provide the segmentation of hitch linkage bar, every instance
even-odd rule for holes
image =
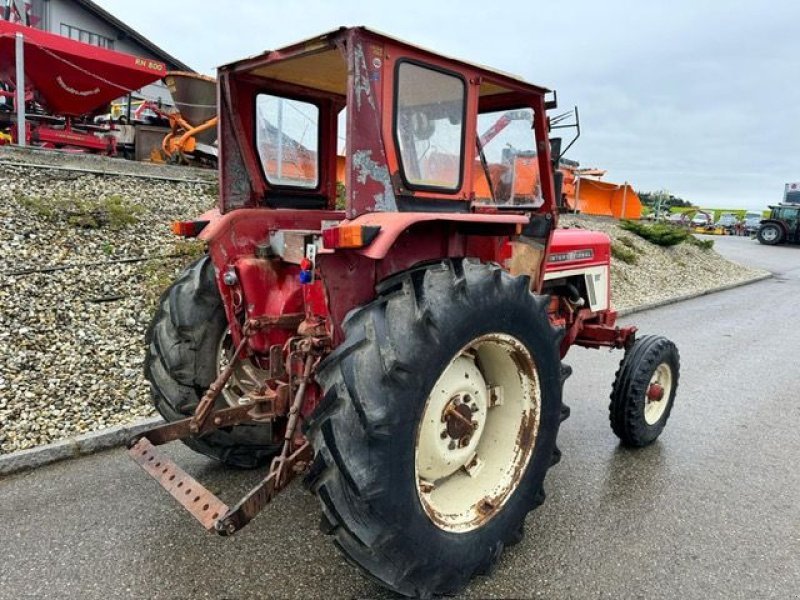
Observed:
[[[284,453],[274,459],[266,477],[235,505],[230,507],[158,450],[156,446],[176,440],[203,434],[220,427],[226,427],[252,420],[252,413],[263,406],[249,404],[238,407],[223,409],[210,413],[208,418],[197,433],[191,431],[193,417],[158,426],[130,440],[128,453],[135,462],[167,491],[194,517],[208,530],[224,536],[231,535],[246,525],[300,472],[310,463],[313,453],[309,443],[305,441],[290,452],[286,442]]]

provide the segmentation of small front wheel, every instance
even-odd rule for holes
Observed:
[[[672,342],[664,337],[650,335],[637,339],[633,346],[627,351],[621,363],[612,389],[609,409],[611,426],[614,432],[626,446],[643,447],[653,442],[662,432],[670,415],[678,383],[680,363],[678,350]]]

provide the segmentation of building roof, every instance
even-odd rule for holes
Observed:
[[[167,63],[170,69],[183,71],[194,72],[192,68],[177,59],[159,47],[142,35],[91,0],[74,0],[74,2],[99,18],[109,23],[126,34],[126,36],[151,52],[159,59]]]

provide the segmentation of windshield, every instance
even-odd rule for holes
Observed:
[[[519,110],[479,113],[477,122],[478,138],[476,146],[475,191],[476,202],[488,203],[539,206],[543,203],[537,154],[535,148],[535,139],[532,129],[533,111],[528,108]]]

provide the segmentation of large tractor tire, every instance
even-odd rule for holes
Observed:
[[[475,574],[488,574],[506,547],[520,540],[526,515],[544,500],[543,482],[548,469],[559,457],[555,444],[562,413],[559,344],[563,332],[551,326],[546,312],[547,298],[530,294],[528,277],[512,277],[498,267],[465,260],[438,264],[406,272],[380,285],[378,299],[351,312],[343,324],[346,340],[321,364],[317,378],[324,388],[324,398],[305,430],[316,452],[306,483],[322,502],[322,530],[332,535],[345,556],[369,576],[399,594],[426,597],[459,592]]]
[[[648,335],[639,338],[625,354],[615,378],[611,393],[609,411],[612,430],[619,437],[623,444],[634,447],[642,447],[650,444],[661,434],[670,415],[678,386],[680,363],[678,350],[670,340],[661,336]]]
[[[188,266],[179,277],[162,295],[155,315],[146,333],[145,377],[150,383],[152,398],[157,411],[168,421],[175,421],[192,415],[201,397],[230,359],[233,351],[224,309],[215,279],[214,266],[206,255]],[[271,428],[267,425],[243,425],[215,430],[199,438],[190,438],[183,441],[192,449],[234,467],[252,468],[265,464],[281,447],[274,443]],[[217,400],[216,408],[235,406],[241,396],[259,385],[260,372],[250,361],[242,361]]]
[[[766,223],[759,228],[757,234],[757,238],[760,243],[766,245],[776,245],[782,243],[785,237],[783,229],[778,225],[774,223]]]

